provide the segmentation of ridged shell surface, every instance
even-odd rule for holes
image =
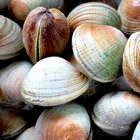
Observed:
[[[86,75],[93,79],[98,81],[101,82],[108,82],[112,81],[118,77],[120,73],[124,48],[126,44],[127,40],[123,33],[121,31],[114,27],[105,25],[96,25],[91,23],[87,23],[81,25],[77,27],[72,36],[72,43],[73,51],[75,58],[77,62],[83,69]]]
[[[80,72],[67,61],[65,59],[58,57],[49,57],[41,60],[36,63],[32,68],[25,78],[23,82],[21,90],[22,92],[23,97],[28,101],[34,104],[36,104],[42,106],[50,106],[62,104],[70,101],[78,97],[84,93],[88,88],[89,87],[89,83],[88,79],[85,75]]]
[[[116,10],[112,7],[106,4],[99,2],[88,2],[79,5],[72,10],[67,17],[67,18],[71,31],[73,31],[80,25],[84,23],[92,23],[97,24],[108,25],[113,26],[120,29],[121,27],[121,19],[119,15]]]
[[[74,103],[69,103],[71,104],[66,104],[52,108],[49,110],[44,110],[38,119],[36,124],[35,127],[35,137],[33,137],[37,140],[67,140],[87,140],[90,132],[90,128],[91,126],[89,116],[85,108],[81,105]]]

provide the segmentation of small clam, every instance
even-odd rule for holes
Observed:
[[[87,140],[90,132],[91,125],[89,116],[85,108],[81,105],[74,103],[71,103],[63,105],[54,107],[54,108],[44,110],[37,120],[35,127],[35,137],[33,137],[37,140]]]
[[[52,8],[48,10],[46,8],[42,7],[38,7],[31,11],[27,17],[24,23],[23,30],[23,40],[28,57],[29,56],[33,63],[35,63],[39,60],[45,57],[55,55],[61,55],[65,49],[66,46],[69,39],[69,35],[70,33],[68,24],[65,15],[60,11],[58,9]]]
[[[126,80],[130,86],[133,90],[140,93],[140,60],[139,62],[140,58],[140,32],[136,32],[132,34],[129,38],[125,47],[123,55],[123,73]]]
[[[97,24],[108,25],[113,26],[120,29],[121,27],[121,19],[119,15],[116,10],[112,7],[106,4],[98,2],[88,2],[79,5],[72,10],[67,17],[68,22],[70,27],[70,30],[73,31],[80,25],[84,23],[92,23]]]
[[[34,140],[34,133],[35,129],[33,125],[32,127],[31,127],[27,129],[19,135],[16,139],[17,140]]]
[[[77,62],[82,68],[83,69],[85,74],[91,78],[97,81],[102,82],[110,82],[117,78],[118,77],[120,73],[124,48],[126,44],[127,40],[123,33],[121,31],[114,27],[106,25],[96,25],[91,23],[87,23],[81,25],[76,28],[72,36],[72,43],[74,56]]]
[[[12,58],[20,54],[21,51],[23,47],[22,36],[22,30],[20,26],[15,22],[8,18],[1,15],[0,16],[0,60],[4,60]]]
[[[131,125],[136,121],[140,119],[140,98],[134,94],[127,91],[119,91],[117,92],[112,92],[105,95],[98,100],[95,104],[93,108],[93,110],[92,117],[95,124],[101,129],[107,133],[111,135],[118,136],[124,136],[128,134],[128,133],[131,129]]]
[[[25,102],[24,98],[22,97],[20,89],[21,87],[21,85],[25,77],[32,67],[32,64],[26,61],[16,61],[18,62],[14,62],[5,67],[0,69],[0,105],[5,106],[15,106],[20,105],[20,104]]]
[[[138,122],[135,129],[134,130],[132,137],[132,140],[140,140],[140,121],[138,121]]]
[[[118,8],[118,12],[121,17],[122,22],[122,26],[121,30],[126,34],[131,35],[131,34],[140,30],[140,15],[139,17],[140,13],[140,1],[138,0],[122,0]]]
[[[9,9],[11,13],[17,22],[24,22],[27,16],[30,12],[32,10],[40,6],[46,7],[47,9],[50,8],[57,8],[61,10],[63,10],[64,4],[64,0],[10,0],[9,7]]]
[[[50,106],[62,104],[70,101],[78,97],[84,93],[88,88],[89,87],[89,83],[88,78],[74,67],[69,62],[62,58],[58,57],[48,57],[39,61],[34,65],[25,78],[22,84],[21,92],[24,98],[28,101],[34,104],[42,106]]]

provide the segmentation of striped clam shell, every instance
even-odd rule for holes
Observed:
[[[78,97],[84,93],[88,88],[89,87],[89,83],[88,78],[74,67],[69,62],[62,58],[52,56],[54,57],[51,57],[45,58],[39,61],[34,65],[25,78],[22,84],[21,92],[23,96],[27,101],[37,105],[44,106],[50,106],[62,104],[70,101]]]

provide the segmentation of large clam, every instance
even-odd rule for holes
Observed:
[[[136,95],[130,92],[126,91],[118,91],[116,92],[112,92],[108,93],[99,99],[95,104],[93,108],[93,112],[92,116],[93,120],[98,127],[107,133],[111,135],[118,136],[124,136],[128,134],[131,129],[131,125],[136,121],[140,119],[140,98]]]
[[[90,119],[88,114],[85,108],[81,105],[74,103],[71,103],[63,105],[54,107],[54,108],[44,110],[37,120],[35,127],[35,137],[33,137],[37,140],[87,140],[89,136],[91,124],[90,123]]]
[[[15,22],[10,19],[9,18],[2,15],[0,15],[0,60],[4,60],[12,58],[20,54],[21,51],[23,47],[22,36],[22,30],[20,26]]]
[[[99,2],[86,2],[88,3],[84,3],[77,6],[71,11],[67,17],[67,18],[71,31],[73,31],[80,25],[84,23],[92,23],[97,24],[108,25],[113,26],[120,29],[121,27],[121,19],[119,15],[116,10],[112,7],[106,4]]]
[[[69,39],[69,35],[70,33],[68,24],[65,15],[60,11],[58,9],[52,8],[48,10],[46,8],[42,7],[38,7],[31,11],[27,17],[24,23],[23,30],[23,40],[25,47],[27,53],[33,63],[35,63],[39,60],[45,57],[55,55],[61,55],[65,49],[66,46]]]
[[[122,26],[121,30],[126,34],[131,35],[131,34],[140,30],[140,15],[139,17],[140,13],[140,1],[138,0],[122,0],[118,8],[118,12],[121,17],[122,22]]]
[[[140,32],[136,32],[132,34],[129,38],[125,47],[125,49],[123,55],[123,73],[126,80],[133,90],[140,93],[140,60],[139,62],[140,58]]]
[[[9,9],[11,13],[12,14],[16,21],[20,22],[24,22],[27,16],[30,12],[32,10],[40,6],[46,7],[47,9],[50,8],[57,8],[61,10],[63,10],[64,6],[64,0],[10,0],[9,7]]]
[[[110,82],[117,78],[118,77],[120,73],[124,48],[126,44],[127,40],[125,36],[121,31],[114,27],[106,25],[96,25],[91,23],[87,23],[81,25],[76,28],[72,36],[72,43],[74,56],[77,62],[82,68],[83,69],[85,74],[91,78],[97,81],[102,82]]]
[[[70,101],[78,97],[84,93],[88,88],[89,84],[88,78],[74,67],[69,62],[62,58],[52,56],[54,57],[48,57],[41,60],[36,63],[29,72],[23,81],[21,90],[22,94],[25,99],[26,100],[34,104],[36,104],[42,106],[50,106],[62,104]]]

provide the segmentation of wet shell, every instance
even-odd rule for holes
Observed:
[[[35,130],[34,126],[32,127],[31,127],[27,129],[19,135],[16,139],[17,140],[34,140],[34,130]]]
[[[73,31],[80,25],[84,23],[92,23],[97,24],[108,25],[113,26],[120,29],[121,27],[121,19],[119,15],[116,10],[112,7],[106,4],[98,2],[86,2],[88,3],[84,3],[80,5],[79,5],[72,10],[67,17],[67,18],[71,31]]]
[[[134,33],[130,36],[126,45],[125,48],[123,56],[123,73],[126,80],[133,90],[140,93],[140,60],[139,62],[140,58],[140,32],[136,32]]]
[[[8,139],[9,139],[21,133],[27,126],[27,120],[25,120],[23,116],[22,116],[20,112],[15,111],[6,109],[4,108],[0,108],[0,138],[1,140]]]
[[[72,36],[72,43],[74,56],[77,62],[83,69],[85,74],[90,77],[90,78],[100,82],[110,82],[117,78],[118,77],[120,73],[124,48],[126,44],[127,40],[123,33],[121,31],[114,27],[105,25],[97,25],[89,23],[85,24],[83,24],[78,27],[77,27]]]
[[[23,40],[25,47],[27,53],[33,63],[35,63],[39,60],[43,58],[48,56],[61,55],[65,49],[66,46],[69,39],[69,35],[70,33],[68,24],[65,15],[60,11],[58,9],[52,8],[48,10],[46,8],[42,7],[38,7],[30,12],[30,13],[27,17],[24,23],[23,30]]]
[[[21,89],[21,85],[25,77],[32,67],[32,64],[26,61],[16,61],[18,62],[14,62],[5,67],[1,69],[0,70],[0,105],[5,106],[16,106],[24,103],[25,101],[21,94],[20,87]]]
[[[15,22],[8,18],[1,15],[0,16],[0,60],[4,60],[12,58],[20,54],[23,47],[22,36],[22,30],[20,26]]]
[[[63,10],[64,4],[64,0],[10,0],[9,7],[9,9],[11,13],[12,14],[16,21],[20,22],[24,22],[27,16],[30,12],[32,10],[40,6],[46,7],[47,9],[50,8],[56,8],[62,10]]]
[[[140,1],[138,0],[122,0],[118,8],[118,12],[121,17],[122,22],[122,26],[121,30],[126,34],[131,35],[131,34],[140,30],[140,15],[139,17],[140,13]]]
[[[69,62],[62,58],[58,57],[49,57],[41,60],[36,63],[32,68],[25,78],[22,85],[21,91],[23,96],[27,101],[37,105],[44,106],[50,106],[62,104],[70,101],[78,97],[84,93],[88,88],[89,86],[89,82],[86,76],[79,71],[69,63]]]
[[[139,134],[140,130],[140,120],[137,124],[132,136],[132,140],[140,140],[140,132]]]
[[[51,110],[44,110],[38,119],[36,124],[35,127],[35,137],[33,137],[37,140],[78,140],[87,140],[88,137],[90,132],[90,128],[91,126],[89,116],[85,108],[81,105],[79,105],[75,103],[70,103],[72,104],[67,104],[60,106],[55,107],[50,109]]]
[[[98,100],[95,104],[93,108],[93,110],[92,117],[95,124],[101,129],[107,133],[111,135],[118,136],[123,136],[128,134],[132,124],[136,121],[140,119],[140,98],[134,94],[131,93],[126,91],[120,91],[116,92],[112,92],[105,95]]]

